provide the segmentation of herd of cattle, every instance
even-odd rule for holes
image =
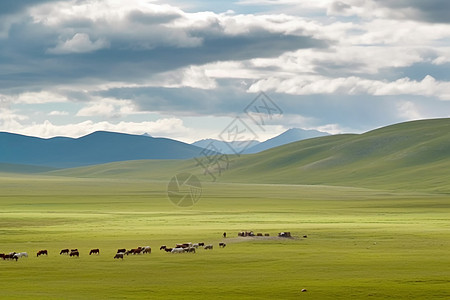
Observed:
[[[174,248],[170,248],[165,245],[161,246],[159,249],[169,253],[196,253],[196,249],[202,248],[206,250],[213,250],[213,244],[197,243],[183,243],[181,244],[176,244]],[[150,246],[142,246],[128,250],[124,248],[118,249],[114,259],[123,259],[126,254],[126,256],[131,255],[150,254],[152,250]],[[17,261],[20,257],[28,257],[28,252],[22,252],[18,253],[12,252],[7,254],[3,253],[0,254],[0,259],[7,260],[13,260]],[[79,257],[80,253],[78,249],[62,249],[59,254],[62,255],[67,255],[71,257]],[[48,256],[48,250],[39,250],[36,254],[37,257],[44,255]],[[101,250],[97,249],[91,249],[88,255],[99,255]],[[219,243],[219,247],[223,248],[227,246],[224,242]]]
[[[195,253],[200,248],[207,250],[213,250],[213,245],[201,242],[199,243],[186,243],[176,244],[175,247],[167,247],[166,245],[162,245],[159,249],[169,253]],[[142,246],[128,250],[124,248],[118,250],[113,259],[122,259],[126,256],[130,255],[150,254],[152,250],[150,246]],[[27,251],[18,253],[14,252],[7,253],[9,254],[0,253],[0,259],[7,260],[13,260],[17,261],[19,258],[28,257]],[[71,257],[79,257],[80,253],[78,249],[62,249],[59,254],[62,255],[67,255]],[[252,231],[242,231],[237,233],[239,237],[270,236],[269,234],[255,233]],[[284,237],[291,238],[291,232],[280,232],[277,237]],[[44,255],[48,256],[48,250],[39,250],[37,253],[37,257]],[[101,250],[97,249],[90,249],[89,255],[95,254],[99,255]],[[222,242],[218,244],[220,248],[225,248],[226,244]],[[307,239],[307,234],[302,237]],[[222,237],[226,237],[226,233],[224,233]]]

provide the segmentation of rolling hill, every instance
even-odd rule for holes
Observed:
[[[198,147],[177,141],[169,139],[99,131],[79,138],[55,137],[56,138],[45,139],[9,133],[0,132],[0,163],[9,164],[31,165],[62,168],[101,164],[110,162],[145,159],[186,159],[198,156],[202,149]]]
[[[329,185],[402,190],[423,190],[450,194],[450,119],[439,119],[415,121],[388,126],[362,134],[350,134],[319,137],[289,144],[255,154],[243,155],[239,157],[230,156],[230,168],[223,171],[218,180],[225,182],[285,184]],[[154,161],[122,162],[90,167],[54,171],[46,174],[69,176],[92,177],[120,177],[164,180],[168,180],[178,172],[191,172],[199,176],[201,180],[208,181],[212,180],[192,159],[183,161]]]

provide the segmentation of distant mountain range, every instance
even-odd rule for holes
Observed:
[[[196,146],[174,140],[163,138],[154,138],[147,135],[136,135],[99,131],[79,138],[55,137],[56,138],[45,139],[9,133],[0,132],[0,161],[3,165],[12,164],[29,165],[61,168],[74,167],[106,163],[120,161],[146,159],[187,159],[199,156],[203,149]]]
[[[313,138],[330,135],[331,134],[315,130],[306,130],[298,128],[292,128],[277,136],[273,138],[267,140],[263,142],[248,148],[244,153],[256,153],[287,144],[307,139]]]
[[[231,154],[232,150],[226,142],[209,139],[199,141],[190,145],[179,141],[165,138],[154,138],[148,134],[138,135],[99,131],[79,138],[57,137],[46,139],[4,132],[0,132],[0,170],[10,170],[15,165],[21,165],[17,170],[32,170],[24,166],[32,166],[58,168],[64,168],[86,166],[121,161],[149,159],[186,159],[203,156],[202,150],[213,142],[215,147],[222,153]],[[246,144],[246,151],[241,152],[245,149],[234,149],[239,153],[254,153],[288,143],[325,134],[317,131],[307,131],[299,129],[291,129],[282,134],[265,142],[251,141],[251,145]],[[33,170],[42,170],[38,168]]]
[[[241,144],[240,142],[241,146],[233,145],[227,142],[215,139],[202,139],[204,140],[200,140],[193,143],[191,144],[193,145],[204,148],[211,149],[217,149],[218,152],[225,154],[230,154],[243,153],[245,149],[250,148],[259,144],[260,144],[260,142],[255,140],[246,141],[242,143]]]
[[[238,147],[227,142],[215,139],[205,139],[191,143],[193,145],[204,148],[208,147],[212,144],[216,148],[222,153],[227,154],[236,154],[234,153],[245,154],[256,153],[276,147],[295,142],[311,138],[319,137],[329,135],[328,133],[323,132],[315,130],[306,130],[298,128],[293,128],[286,131],[281,134],[263,142],[260,142],[255,140],[247,141],[240,143],[243,146]]]

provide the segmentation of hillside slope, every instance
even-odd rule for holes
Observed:
[[[340,135],[317,138],[290,144],[237,160],[229,172],[224,175],[225,179],[229,180],[233,178],[249,182],[260,182],[306,184],[324,184],[387,188],[399,188],[403,189],[412,188],[444,190],[450,190],[450,119],[438,119],[409,122],[393,125],[375,130],[359,135]]]

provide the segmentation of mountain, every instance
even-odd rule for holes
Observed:
[[[256,153],[267,150],[272,148],[291,143],[311,138],[319,137],[329,135],[328,133],[323,132],[315,130],[306,130],[298,128],[292,128],[277,136],[249,148],[244,153]]]
[[[9,133],[0,132],[0,163],[42,166],[60,168],[100,164],[119,161],[146,159],[186,159],[199,156],[203,149],[192,145],[169,139],[110,132],[99,131],[79,138],[58,137],[46,139]]]
[[[450,118],[414,121],[388,126],[362,134],[331,135],[292,143],[255,154],[244,155],[231,158],[230,168],[217,175],[218,181],[222,182],[327,185],[372,188],[386,190],[420,191],[450,193]],[[138,178],[168,180],[178,172],[190,172],[198,176],[200,180],[211,181],[209,175],[192,160],[176,161],[155,161],[121,162],[98,166],[57,171],[48,173],[54,175],[90,177]]]
[[[246,149],[248,149],[259,144],[260,142],[256,140],[252,140],[246,141],[242,143],[238,143],[242,146],[238,146],[234,144],[231,144],[227,142],[215,139],[202,139],[204,140],[200,140],[193,143],[191,144],[202,148],[211,149],[217,149],[219,153],[228,154],[232,154],[241,153]]]

